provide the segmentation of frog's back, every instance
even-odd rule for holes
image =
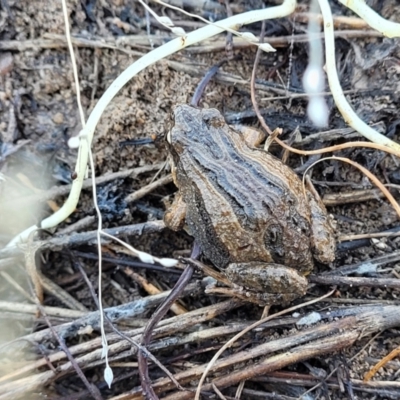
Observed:
[[[278,219],[294,208],[304,218],[309,219],[310,215],[299,177],[279,159],[260,149],[252,148],[247,145],[242,135],[229,127],[216,109],[197,109],[184,105],[180,105],[177,111],[180,116],[177,128],[186,132],[181,138],[184,149],[180,157],[180,162],[188,177],[194,182],[202,178],[214,183],[214,189],[223,195],[227,201],[236,203],[239,208],[243,210],[243,218],[247,220],[268,220],[275,215]]]
[[[186,180],[182,192],[188,207],[188,223],[193,235],[203,247],[212,245],[207,240],[207,232],[213,232],[211,241],[219,240],[222,253],[226,254],[220,259],[238,262],[245,261],[255,261],[278,262],[287,265],[299,263],[299,269],[308,270],[312,268],[310,249],[310,211],[302,189],[301,181],[295,173],[278,159],[263,150],[251,148],[246,144],[241,134],[231,129],[217,110],[199,110],[180,105],[180,109],[175,111],[176,117],[175,129],[179,130],[179,136],[175,136],[181,151],[178,168],[181,181]],[[214,256],[207,256],[218,265],[222,262],[216,262]]]

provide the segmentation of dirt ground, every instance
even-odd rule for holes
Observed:
[[[67,142],[82,129],[76,98],[71,59],[67,47],[61,1],[32,0],[28,2],[0,0],[0,234],[0,399],[78,399],[93,398],[116,399],[141,399],[141,381],[136,347],[106,324],[114,382],[110,389],[104,381],[104,358],[100,358],[100,331],[96,303],[92,295],[98,291],[98,263],[95,233],[97,222],[89,181],[85,186],[75,213],[56,228],[36,236],[48,244],[36,252],[35,242],[6,251],[6,244],[22,230],[39,223],[64,204],[73,180],[77,153]],[[292,302],[291,307],[317,298],[335,289],[330,297],[280,316],[245,334],[223,355],[223,359],[240,355],[234,363],[209,372],[202,398],[281,399],[400,399],[400,362],[395,357],[368,382],[363,382],[364,375],[381,359],[400,346],[399,297],[400,252],[399,223],[395,209],[367,177],[352,165],[328,158],[316,164],[309,176],[335,222],[336,260],[329,266],[316,263],[306,297]],[[163,213],[173,200],[176,189],[170,178],[164,137],[171,123],[171,113],[175,105],[189,103],[197,86],[210,67],[226,57],[225,34],[186,49],[142,71],[119,92],[104,113],[94,135],[93,150],[99,205],[105,227],[136,248],[158,257],[188,257],[194,240],[184,231],[173,232],[163,227]],[[196,270],[177,309],[167,312],[168,322],[153,334],[149,350],[173,375],[189,374],[179,382],[188,391],[180,391],[148,357],[149,377],[160,398],[193,398],[200,370],[231,337],[263,316],[263,307],[204,292],[211,279]],[[366,139],[347,126],[335,105],[327,85],[325,97],[329,110],[329,125],[318,129],[307,116],[307,99],[301,81],[308,62],[307,21],[308,2],[301,2],[292,17],[266,21],[266,40],[273,38],[276,53],[262,53],[256,72],[256,99],[269,127],[283,129],[281,139],[305,151]],[[103,93],[120,73],[146,53],[175,37],[135,0],[67,0],[84,112],[86,119]],[[398,39],[387,39],[366,26],[351,11],[330,0],[334,17],[350,17],[346,22],[337,19],[336,62],[343,90],[358,116],[392,140],[399,141],[400,48]],[[102,277],[103,308],[115,307],[108,314],[116,329],[140,343],[142,331],[181,274],[181,269],[139,263],[118,243],[109,241],[102,246],[104,261]],[[257,48],[241,42],[204,91],[199,106],[218,109],[228,122],[261,128],[251,102],[250,81]],[[354,147],[333,153],[357,162],[377,177],[397,199],[400,177],[398,157],[373,149]],[[214,20],[226,18],[225,2],[182,2],[186,11]],[[201,21],[149,1],[149,6],[159,15],[165,15],[188,32],[204,25]],[[290,154],[274,143],[269,149],[302,176],[307,166],[319,157]],[[384,17],[400,24],[400,1],[376,0],[366,2]],[[280,2],[230,1],[232,14],[274,5]],[[36,306],[34,270],[38,266],[44,291],[43,306]],[[245,28],[259,37],[261,22]],[[234,375],[259,369],[256,373],[234,381]],[[286,306],[272,306],[269,315],[285,310]],[[136,192],[154,182],[158,182],[143,194]],[[302,326],[302,316],[317,317]],[[219,396],[210,382],[214,381],[225,397]],[[271,344],[271,349],[257,352],[258,346]],[[308,338],[299,337],[310,330]],[[379,236],[367,234],[387,232]]]

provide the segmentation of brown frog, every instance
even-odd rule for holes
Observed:
[[[293,170],[269,153],[248,144],[242,134],[227,125],[217,109],[199,109],[186,105],[178,105],[174,111],[174,125],[166,137],[173,162],[172,170],[174,181],[179,190],[173,205],[166,213],[164,219],[167,226],[175,230],[181,229],[185,222],[188,231],[200,246],[204,256],[225,273],[228,279],[243,290],[249,290],[248,294],[257,292],[256,301],[261,304],[288,302],[305,294],[307,286],[306,276],[313,268],[313,256],[322,263],[331,263],[334,259],[335,242],[328,215],[322,202],[307,189],[303,189],[302,182]]]

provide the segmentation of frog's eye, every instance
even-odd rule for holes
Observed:
[[[274,244],[278,242],[279,233],[279,229],[275,226],[269,230],[269,241]]]
[[[280,262],[284,256],[284,249],[283,236],[282,227],[277,224],[271,225],[265,230],[263,240],[264,238],[264,243],[266,248],[270,253],[275,262]]]

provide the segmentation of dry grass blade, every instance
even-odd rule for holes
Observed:
[[[383,367],[389,362],[399,355],[400,353],[400,346],[398,347],[392,351],[375,365],[371,370],[366,373],[364,378],[364,382],[367,382],[372,379],[373,376],[377,373],[379,369]]]
[[[358,169],[374,183],[378,187],[388,200],[391,204],[395,210],[400,219],[400,206],[386,187],[382,184],[378,178],[367,169],[359,164],[347,158],[333,156],[331,157],[326,157],[317,161],[310,166],[306,169],[303,179],[303,183],[308,170],[310,169],[316,164],[325,160],[330,159],[338,160],[344,162],[348,163],[352,165]]]

